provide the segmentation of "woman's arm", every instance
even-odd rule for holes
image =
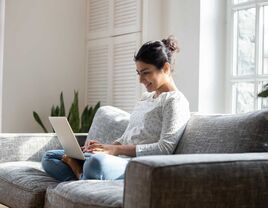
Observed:
[[[118,153],[118,155],[126,155],[132,157],[136,157],[136,145],[130,144],[126,145],[118,145],[117,149]]]

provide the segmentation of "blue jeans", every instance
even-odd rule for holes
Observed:
[[[80,179],[84,180],[88,179],[109,180],[114,180],[123,179],[126,166],[128,162],[128,159],[106,154],[99,153],[95,154],[91,153],[85,153],[86,161],[80,161],[83,166],[83,171],[80,177]],[[42,166],[45,171],[51,176],[60,181],[77,180],[77,179],[70,167],[61,160],[64,154],[64,150],[50,150],[45,153],[42,159]]]

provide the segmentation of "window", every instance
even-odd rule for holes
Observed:
[[[228,54],[230,62],[229,67],[231,69],[228,73],[228,86],[230,86],[227,93],[230,110],[234,113],[239,113],[251,111],[268,107],[268,103],[267,99],[258,98],[257,95],[263,88],[261,87],[268,82],[268,0],[230,0],[228,8],[230,16],[230,28],[229,33],[232,44],[231,49]]]

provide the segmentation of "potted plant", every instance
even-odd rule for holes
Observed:
[[[67,118],[74,133],[86,133],[88,132],[93,120],[94,116],[96,112],[100,106],[100,102],[97,103],[94,107],[90,107],[87,105],[84,109],[80,117],[79,113],[78,96],[78,91],[74,91],[74,98],[69,111]],[[66,116],[65,111],[65,107],[64,103],[63,92],[61,92],[60,97],[60,105],[55,107],[54,104],[52,107],[50,116]],[[44,125],[42,121],[37,112],[33,111],[33,116],[35,120],[41,127],[45,133],[49,133],[47,129]]]

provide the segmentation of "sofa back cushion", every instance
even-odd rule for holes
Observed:
[[[264,152],[268,151],[268,109],[248,113],[240,114],[211,115],[201,115],[193,114],[187,124],[186,128],[175,152],[177,154],[200,153],[232,153],[255,152]]]
[[[90,129],[88,133],[87,139],[96,140],[102,143],[109,144],[111,144],[113,141],[122,136],[129,122],[130,114],[118,108],[110,106],[103,106],[98,109],[98,110],[95,115]]]

